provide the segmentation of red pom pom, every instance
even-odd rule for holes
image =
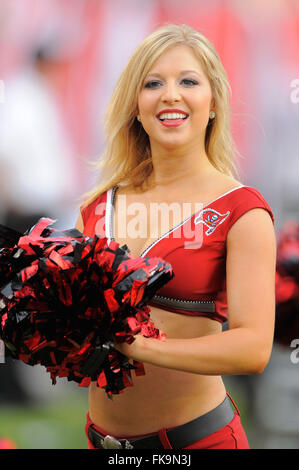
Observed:
[[[74,229],[58,232],[51,227],[53,220],[42,217],[32,229],[23,235],[4,226],[0,226],[0,322],[0,335],[13,357],[31,365],[40,364],[45,366],[55,385],[57,377],[66,377],[82,386],[88,386],[93,380],[109,394],[119,393],[126,387],[132,384],[130,369],[136,369],[139,376],[143,368],[139,363],[130,364],[127,358],[113,348],[113,340],[132,342],[136,333],[162,340],[165,336],[150,320],[150,309],[146,304],[159,288],[173,277],[172,267],[160,258],[132,258],[126,246],[121,247],[115,242],[107,243],[107,239],[91,238]]]

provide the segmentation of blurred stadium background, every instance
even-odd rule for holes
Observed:
[[[0,223],[25,231],[43,214],[58,220],[56,227],[65,228],[73,227],[78,214],[77,198],[94,184],[94,176],[88,169],[87,161],[94,161],[103,149],[103,118],[105,106],[123,66],[139,42],[163,22],[186,23],[206,35],[214,44],[228,73],[232,89],[232,124],[233,134],[242,158],[240,162],[240,180],[260,191],[274,210],[277,231],[290,219],[299,220],[299,0],[291,0],[168,0],[0,0]],[[13,440],[18,449],[59,448],[88,448],[84,433],[85,415],[88,409],[87,390],[62,380],[54,387],[42,368],[16,363],[7,358],[0,366],[0,435]],[[239,405],[252,448],[299,448],[299,366],[290,361],[291,349],[275,345],[270,363],[262,376],[225,377],[227,388]]]

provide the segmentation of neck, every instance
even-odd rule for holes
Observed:
[[[187,148],[174,149],[157,148],[151,145],[153,167],[153,171],[149,178],[150,185],[169,185],[173,184],[188,185],[191,181],[198,180],[202,177],[206,177],[207,175],[218,171],[210,162],[204,148],[198,148],[198,147],[186,149]]]

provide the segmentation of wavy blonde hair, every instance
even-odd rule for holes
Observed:
[[[212,43],[203,35],[187,25],[166,24],[160,27],[151,34],[137,47],[120,76],[106,109],[105,122],[104,126],[106,142],[105,148],[103,153],[97,162],[92,164],[96,171],[100,171],[100,180],[97,186],[82,196],[82,207],[87,206],[101,194],[116,185],[124,186],[129,185],[139,189],[153,170],[149,138],[141,124],[136,118],[138,103],[138,96],[145,78],[155,62],[165,51],[172,47],[180,45],[190,46],[203,67],[211,86],[216,117],[207,124],[205,139],[205,149],[210,162],[217,169],[221,172],[228,175],[239,174],[234,160],[237,153],[230,131],[230,112],[229,99],[231,91],[226,72]]]

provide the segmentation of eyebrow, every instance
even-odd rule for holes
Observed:
[[[202,75],[198,72],[194,70],[184,70],[180,72],[180,75],[183,75],[189,73],[193,73],[195,74],[201,78],[202,78]],[[162,77],[159,73],[153,72],[151,73],[150,73],[145,77],[147,78],[151,76],[156,76],[162,78]]]

